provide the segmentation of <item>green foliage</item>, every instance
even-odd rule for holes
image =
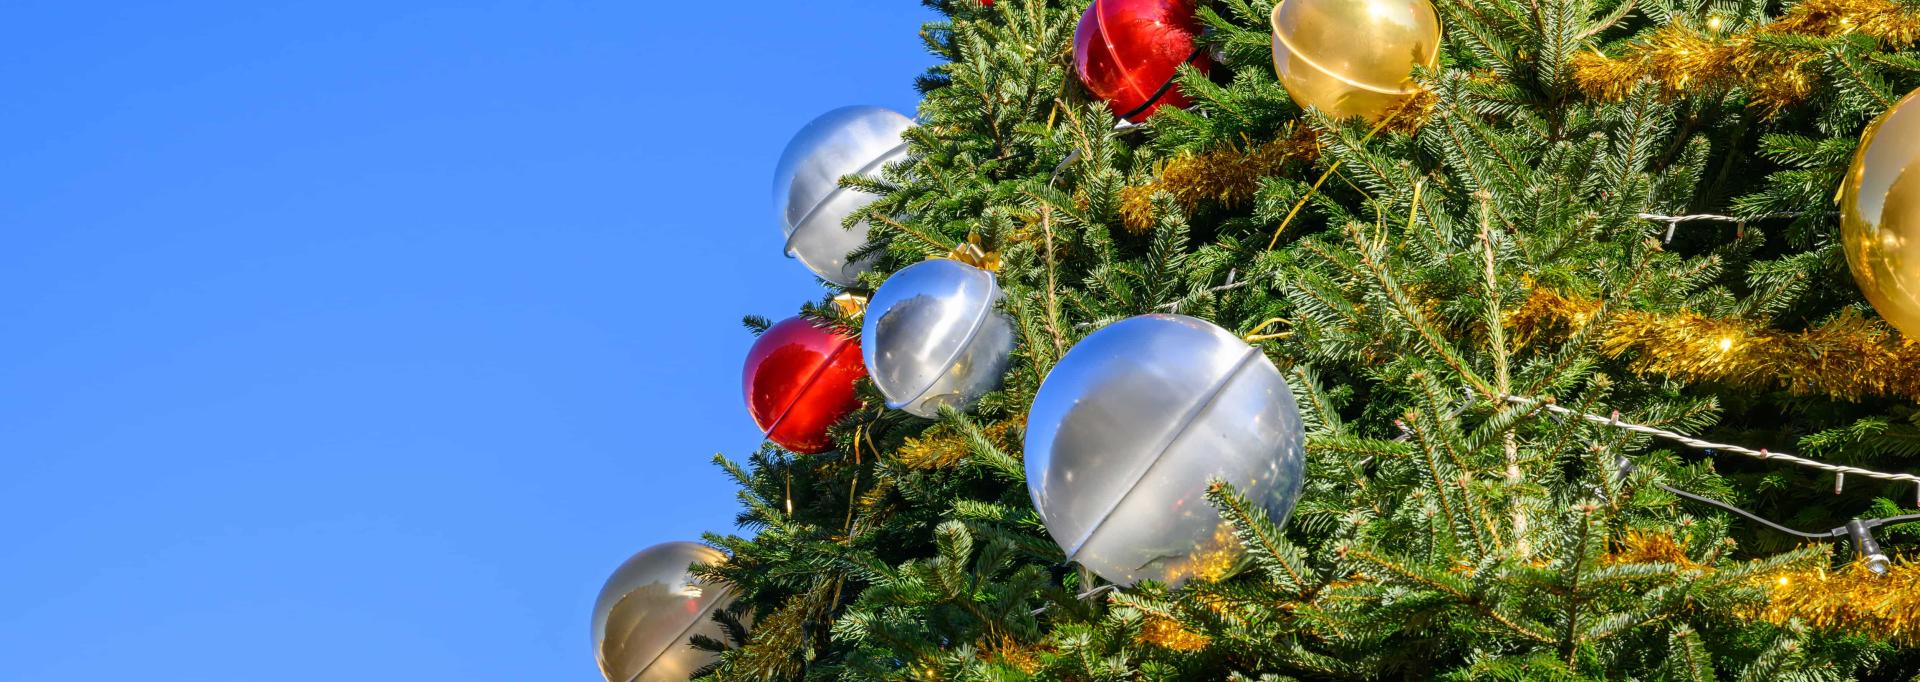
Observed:
[[[1920,658],[1855,634],[1755,621],[1769,572],[1826,557],[1673,496],[1662,485],[1743,504],[1806,529],[1903,512],[1914,491],[1855,480],[1836,498],[1829,480],[1771,465],[1656,448],[1646,436],[1584,421],[1556,419],[1503,398],[1553,395],[1562,406],[1734,442],[1791,445],[1823,460],[1910,469],[1920,457],[1920,412],[1905,404],[1739,391],[1638,373],[1600,349],[1596,326],[1520,339],[1509,318],[1539,288],[1600,300],[1600,315],[1621,310],[1745,317],[1790,330],[1863,306],[1837,254],[1832,195],[1866,121],[1920,80],[1920,57],[1859,38],[1768,38],[1760,49],[1818,53],[1816,91],[1802,106],[1766,116],[1741,91],[1664,94],[1648,83],[1618,102],[1588,100],[1572,80],[1574,56],[1712,13],[1738,26],[1761,25],[1784,10],[1780,3],[1662,0],[1452,0],[1438,4],[1447,33],[1440,69],[1417,75],[1433,102],[1417,129],[1380,131],[1295,106],[1271,71],[1266,0],[1215,0],[1198,10],[1223,65],[1208,76],[1183,68],[1179,82],[1198,104],[1125,129],[1072,76],[1070,44],[1085,0],[927,0],[946,17],[921,31],[940,64],[917,80],[924,98],[908,161],[847,185],[882,195],[867,214],[879,266],[851,290],[870,291],[891,272],[976,237],[1004,258],[1000,279],[1020,343],[1003,387],[969,411],[926,420],[886,410],[870,385],[867,405],[835,428],[836,453],[797,456],[768,446],[739,464],[718,458],[740,487],[742,535],[708,536],[733,559],[704,571],[735,586],[753,617],[712,672],[714,679],[1181,680],[1185,679],[1746,680],[1872,678],[1920,668]],[[1280,330],[1260,345],[1293,384],[1307,430],[1308,476],[1291,519],[1273,519],[1224,484],[1208,494],[1245,550],[1237,571],[1218,580],[1111,590],[1066,561],[1029,504],[1019,446],[1026,408],[1047,372],[1079,338],[1115,320],[1152,311],[1197,315],[1241,333]],[[1126,188],[1146,186],[1174,158],[1280,140],[1304,128],[1318,141],[1310,170],[1251,179],[1251,202],[1184,205],[1165,191],[1150,196],[1150,230],[1125,229]],[[1890,551],[1911,551],[1920,523],[1881,532]],[[1745,221],[1662,223],[1641,216],[1722,213]],[[852,329],[823,296],[806,314]]]

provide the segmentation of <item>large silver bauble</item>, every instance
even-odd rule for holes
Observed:
[[[994,307],[1002,295],[993,273],[955,260],[935,259],[912,265],[891,275],[870,299],[863,323],[861,344],[868,373],[887,399],[887,406],[932,419],[944,405],[963,409],[998,385],[1007,367],[1014,344],[1012,321]]]
[[[839,187],[838,180],[845,175],[877,176],[886,164],[905,158],[907,147],[901,135],[915,124],[911,119],[890,110],[869,106],[850,106],[829,111],[803,127],[790,141],[777,166],[773,188],[774,207],[781,217],[788,256],[796,258],[822,278],[846,287],[871,265],[866,261],[848,262],[848,254],[866,244],[867,230],[864,221],[851,230],[843,228],[842,221],[878,198],[872,195]]]
[[[1266,511],[1276,524],[1286,521],[1299,495],[1304,465],[1302,425],[1291,390],[1274,365],[1258,350],[1222,328],[1193,317],[1155,314],[1129,318],[1096,331],[1075,345],[1047,376],[1033,401],[1026,430],[1025,463],[1030,494],[1052,538],[1076,561],[1123,587],[1149,578],[1176,585],[1191,577],[1217,578],[1237,559],[1241,548],[1216,510],[1203,498],[1211,479],[1224,480]]]
[[[726,634],[710,617],[713,612],[727,607],[735,598],[730,588],[707,584],[691,574],[688,567],[696,563],[714,564],[727,558],[715,549],[693,542],[668,542],[643,549],[621,565],[607,581],[595,603],[592,626],[596,655],[602,673],[609,682],[660,682],[688,680],[692,672],[715,661],[715,654],[693,648],[688,641],[696,633],[722,641]]]

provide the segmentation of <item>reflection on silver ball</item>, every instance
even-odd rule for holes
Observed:
[[[607,581],[595,603],[592,626],[596,655],[602,673],[609,682],[660,682],[688,680],[692,672],[715,661],[715,654],[690,647],[688,640],[696,634],[724,641],[726,633],[710,617],[713,612],[727,607],[735,598],[729,588],[705,584],[689,572],[690,565],[724,562],[726,555],[707,546],[690,542],[669,542],[643,549],[621,565]]]
[[[1009,362],[1015,339],[1011,322],[994,307],[1002,295],[993,273],[954,260],[936,259],[914,264],[891,275],[869,301],[862,332],[861,345],[867,370],[888,401],[887,406],[932,419],[943,405],[963,409],[999,384]]]
[[[1187,316],[1154,314],[1129,318],[1100,329],[1076,344],[1047,375],[1030,409],[1025,442],[1025,464],[1030,494],[1050,534],[1072,559],[1123,587],[1149,578],[1175,585],[1195,576],[1217,578],[1239,556],[1240,545],[1204,495],[1210,479],[1222,479],[1267,511],[1274,523],[1284,523],[1299,496],[1304,464],[1302,425],[1291,390],[1273,364],[1256,348],[1211,323]]]
[[[837,182],[845,175],[877,176],[886,164],[905,158],[907,150],[902,134],[914,125],[911,119],[890,110],[867,105],[838,108],[817,118],[798,131],[787,146],[777,166],[773,188],[774,208],[781,217],[788,256],[796,258],[820,277],[840,285],[849,285],[871,265],[868,261],[848,262],[847,255],[867,243],[867,230],[864,222],[851,229],[843,229],[842,221],[875,200],[876,196],[840,187]]]

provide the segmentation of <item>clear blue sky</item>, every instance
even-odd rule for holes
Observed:
[[[606,572],[643,545],[731,528],[736,500],[709,456],[749,454],[760,439],[741,404],[738,368],[751,339],[737,322],[744,313],[782,317],[819,292],[811,275],[784,257],[768,194],[771,170],[788,135],[814,115],[841,104],[874,103],[912,113],[912,78],[931,63],[916,34],[928,13],[911,0],[835,2],[387,2],[81,3],[11,0],[0,12],[0,499],[0,680],[597,680],[586,633],[591,602]]]

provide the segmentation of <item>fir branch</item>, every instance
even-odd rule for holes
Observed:
[[[1716,678],[1712,663],[1712,658],[1700,636],[1693,628],[1683,625],[1676,628],[1669,636],[1669,646],[1664,668],[1667,673],[1677,679],[1687,682],[1713,682]]]
[[[1511,633],[1542,644],[1554,644],[1555,640],[1520,622],[1514,617],[1499,612],[1479,598],[1468,593],[1453,581],[1419,571],[1410,564],[1392,561],[1370,552],[1355,550],[1347,555],[1381,568],[1402,579],[1421,586],[1438,591],[1458,603],[1468,607],[1480,615],[1494,621]]]
[[[1377,259],[1365,245],[1365,239],[1356,231],[1349,230],[1349,237],[1363,248],[1356,250],[1361,263],[1404,323],[1415,332],[1430,350],[1459,376],[1486,397],[1494,397],[1498,395],[1491,385],[1468,368],[1460,352],[1439,336],[1437,325],[1433,325],[1400,287],[1386,266]]]
[[[1307,564],[1301,552],[1285,538],[1279,527],[1264,513],[1228,484],[1220,481],[1213,481],[1209,485],[1206,495],[1209,502],[1220,511],[1222,517],[1231,527],[1234,534],[1246,548],[1254,563],[1290,592],[1304,597],[1319,586],[1321,581]]]

